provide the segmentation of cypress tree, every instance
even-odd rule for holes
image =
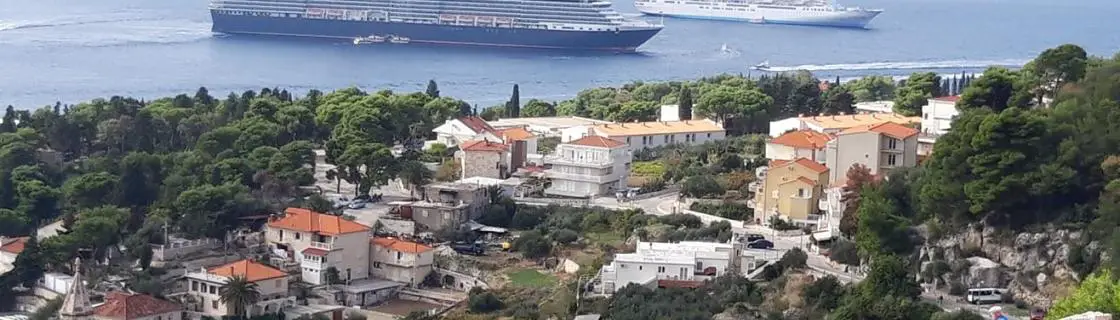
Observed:
[[[680,120],[692,120],[692,110],[693,104],[690,89],[686,86],[682,84],[679,98],[678,103],[678,114]]]
[[[16,131],[16,122],[17,116],[13,106],[9,105],[6,110],[0,123],[0,133],[7,133]]]
[[[507,102],[506,107],[507,115],[512,118],[518,118],[520,115],[519,89],[519,87],[516,83],[513,87],[513,91],[510,100]]]
[[[440,92],[436,83],[434,80],[429,80],[425,93],[429,96],[433,98],[439,98],[440,96]]]

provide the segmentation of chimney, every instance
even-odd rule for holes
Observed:
[[[843,116],[844,114],[845,116],[845,112],[840,112],[839,115]]]
[[[805,114],[801,113],[797,115],[799,116],[797,117],[805,117]]]

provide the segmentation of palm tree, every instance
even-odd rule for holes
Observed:
[[[220,301],[228,306],[231,312],[247,319],[249,318],[249,307],[260,300],[260,294],[257,284],[247,280],[244,275],[235,275],[219,288]]]

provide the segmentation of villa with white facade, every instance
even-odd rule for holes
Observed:
[[[265,228],[266,241],[275,254],[299,262],[303,282],[316,285],[327,284],[326,271],[333,266],[338,272],[340,280],[346,281],[367,278],[369,274],[369,252],[371,229],[367,226],[334,215],[324,214],[301,208],[287,208],[283,216],[270,219]]]
[[[242,260],[231,263],[195,272],[188,272],[184,275],[187,280],[187,294],[194,297],[193,303],[186,306],[187,310],[200,313],[204,315],[216,318],[232,315],[232,308],[221,300],[219,289],[234,276],[244,277],[248,281],[255,284],[260,295],[259,300],[248,309],[249,316],[278,313],[284,308],[296,305],[296,297],[288,295],[288,274],[282,271],[266,265],[249,260]]]
[[[603,267],[598,276],[599,286],[603,293],[611,293],[630,284],[650,285],[657,281],[659,286],[664,286],[666,282],[691,282],[695,284],[728,272],[734,263],[739,265],[741,270],[753,270],[756,264],[753,256],[743,254],[731,244],[706,242],[684,241],[676,243],[638,242],[636,252],[616,254],[611,264]]]
[[[545,190],[547,194],[572,197],[588,197],[606,194],[626,188],[632,155],[625,143],[600,136],[588,136],[558,145],[554,154],[543,158],[544,163],[552,167],[544,172],[551,181],[551,186]]]

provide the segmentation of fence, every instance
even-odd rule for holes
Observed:
[[[156,261],[166,261],[173,260],[186,255],[215,248],[221,243],[216,239],[205,238],[195,240],[175,239],[170,244],[160,245],[152,245],[153,254],[152,259]]]
[[[591,202],[586,199],[569,199],[547,198],[514,197],[513,200],[518,203],[522,204],[545,205],[575,206],[588,206]]]

